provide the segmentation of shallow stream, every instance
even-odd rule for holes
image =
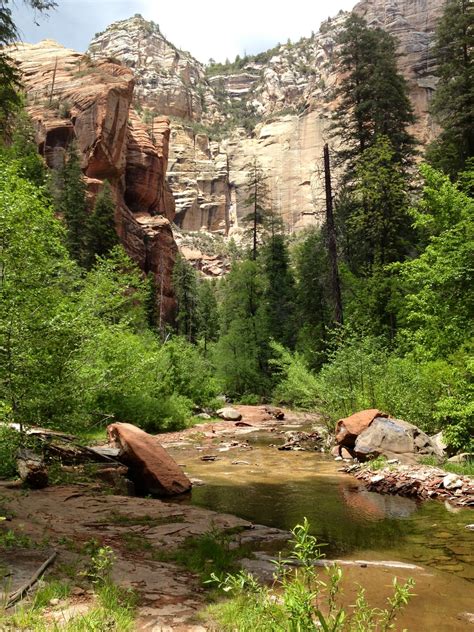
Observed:
[[[204,484],[193,488],[191,503],[217,511],[234,514],[257,523],[289,530],[306,516],[310,522],[312,531],[326,546],[324,551],[328,557],[370,560],[392,560],[413,563],[422,567],[421,577],[417,578],[417,617],[408,616],[409,630],[474,630],[474,614],[470,623],[468,613],[474,613],[474,532],[464,528],[474,522],[474,511],[456,509],[437,501],[421,502],[397,496],[389,496],[368,492],[354,477],[338,471],[342,464],[319,452],[281,451],[269,445],[283,443],[281,435],[255,432],[247,434],[243,429],[230,438],[222,436],[205,446],[186,443],[171,448],[171,452],[191,476],[202,480]],[[350,571],[356,580],[378,593],[382,579],[388,587],[390,573],[365,569],[363,578],[355,571]],[[251,449],[227,447],[232,437],[249,443]],[[216,455],[216,461],[202,461],[202,455]]]

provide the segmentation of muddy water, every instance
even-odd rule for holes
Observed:
[[[325,552],[328,557],[371,560],[394,560],[416,564],[422,568],[414,572],[396,572],[401,577],[415,576],[418,596],[410,606],[403,622],[412,631],[474,630],[474,615],[470,623],[468,613],[474,613],[474,533],[464,527],[474,521],[474,512],[470,510],[457,510],[436,501],[421,503],[409,499],[367,492],[355,478],[337,471],[340,465],[331,458],[314,452],[282,452],[268,445],[272,441],[281,444],[281,438],[243,432],[241,436],[231,437],[248,442],[252,449],[227,448],[228,437],[220,437],[203,449],[200,445],[187,444],[170,448],[173,454],[191,476],[202,480],[204,485],[194,487],[190,502],[221,512],[231,513],[255,522],[288,530],[307,516],[313,532],[326,545]],[[380,595],[380,586],[389,586],[393,571],[377,569],[352,569],[347,571],[347,577],[363,584],[377,601]],[[218,460],[208,462],[201,460],[202,455],[216,455]]]

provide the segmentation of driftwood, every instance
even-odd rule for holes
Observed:
[[[40,489],[46,487],[48,484],[48,472],[43,457],[28,449],[19,449],[17,453],[17,466],[18,472],[23,483],[29,487],[35,489]]]
[[[44,573],[49,566],[53,563],[57,556],[56,550],[37,570],[29,579],[29,580],[22,585],[15,591],[9,595],[5,607],[9,608],[22,599],[40,578]]]

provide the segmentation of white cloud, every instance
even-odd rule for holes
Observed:
[[[34,42],[47,37],[78,50],[86,49],[95,32],[103,30],[113,21],[126,18],[138,13],[158,23],[164,35],[178,47],[188,50],[201,61],[206,61],[211,57],[222,62],[226,57],[233,59],[238,54],[259,52],[288,39],[296,40],[318,30],[321,21],[336,14],[340,9],[349,10],[354,6],[356,0],[335,0],[331,2],[319,2],[315,0],[295,0],[283,2],[279,0],[236,0],[232,3],[221,0],[168,0],[158,2],[154,0],[58,0],[58,8],[47,18],[39,17],[39,26],[33,25],[33,14],[19,4],[15,11],[15,18],[21,30],[23,41]]]

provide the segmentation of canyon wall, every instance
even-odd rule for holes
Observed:
[[[93,58],[115,57],[133,70],[137,79],[136,97],[140,108],[144,108],[144,120],[157,113],[178,116],[171,121],[171,143],[168,179],[177,203],[176,223],[185,230],[234,231],[248,211],[243,203],[247,195],[245,190],[246,166],[256,156],[269,176],[272,209],[280,212],[290,232],[320,221],[324,200],[322,173],[322,148],[328,138],[327,129],[332,109],[331,90],[340,79],[336,69],[337,37],[348,14],[342,12],[322,24],[319,31],[294,43],[288,43],[253,57],[239,70],[206,76],[205,68],[188,53],[178,50],[164,38],[158,26],[138,16],[113,24],[92,41],[89,52]],[[412,130],[423,146],[435,137],[436,130],[428,112],[429,103],[436,85],[433,69],[432,43],[434,30],[445,0],[362,0],[353,8],[356,13],[365,17],[370,25],[381,26],[399,39],[399,67],[408,82],[417,120]],[[251,135],[239,126],[239,119],[231,132],[221,134],[220,129],[235,112],[236,105],[239,109],[243,124],[247,115],[259,121]],[[217,137],[219,142],[209,142],[209,135]],[[185,122],[192,119],[199,124],[189,125]]]
[[[92,63],[88,57],[67,49],[52,41],[44,41],[36,45],[21,44],[11,48],[8,52],[18,63],[26,93],[28,111],[35,125],[39,150],[51,168],[60,168],[64,162],[65,151],[72,142],[76,143],[90,195],[93,199],[105,179],[110,182],[116,203],[115,221],[118,234],[127,252],[138,264],[145,273],[153,273],[157,286],[162,288],[161,314],[165,318],[172,318],[175,304],[171,281],[172,270],[177,249],[171,228],[171,222],[174,217],[174,201],[166,179],[168,154],[169,122],[166,118],[158,119],[156,126],[156,141],[152,142],[144,125],[131,108],[134,86],[134,77],[130,68],[105,60]]]

